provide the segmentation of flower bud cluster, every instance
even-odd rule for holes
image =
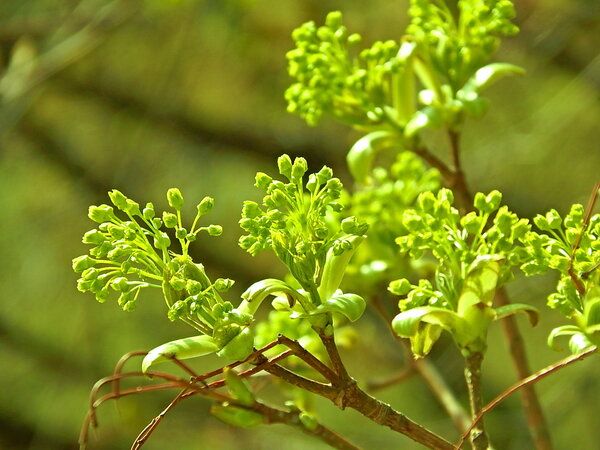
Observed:
[[[158,216],[153,203],[148,203],[143,207],[116,189],[108,193],[113,206],[104,204],[90,207],[88,217],[99,225],[84,234],[82,242],[92,246],[88,254],[73,259],[73,270],[81,275],[78,284],[78,289],[83,292],[92,292],[98,301],[103,302],[115,291],[118,296],[117,302],[127,312],[134,309],[141,289],[148,287],[161,287],[167,266],[171,260],[169,253],[171,238],[165,229],[172,229],[175,237],[180,242],[183,253],[187,254],[189,243],[195,240],[201,230],[211,235],[221,234],[221,229],[218,225],[196,228],[197,220],[212,208],[213,200],[207,196],[198,206],[198,214],[190,230],[183,228],[181,220],[181,212],[184,202],[181,192],[176,187],[167,191],[167,202],[176,212],[165,212]]]
[[[317,27],[314,22],[307,22],[293,32],[292,36],[296,44],[296,48],[288,52],[289,74],[297,81],[286,92],[285,96],[288,102],[288,111],[302,116],[310,126],[318,123],[323,114],[332,114],[339,120],[350,125],[363,126],[381,123],[384,116],[384,106],[390,95],[389,76],[399,71],[402,64],[397,56],[399,47],[398,43],[394,41],[377,42],[370,48],[364,50],[356,57],[351,55],[352,48],[362,40],[359,34],[348,34],[346,27],[342,25],[342,14],[338,11],[328,13],[324,26]]]
[[[340,235],[363,235],[367,226],[359,222],[354,218],[349,218],[341,225],[331,224],[327,218],[328,212],[334,211],[339,212],[344,208],[339,202],[343,186],[339,179],[334,178],[330,168],[324,167],[318,172],[309,175],[306,181],[307,164],[305,158],[296,158],[293,162],[287,154],[278,159],[279,172],[288,182],[276,180],[263,173],[258,173],[256,177],[256,186],[267,191],[261,205],[255,202],[248,201],[244,203],[240,225],[248,234],[241,237],[239,243],[242,248],[254,255],[265,249],[273,250],[281,261],[289,268],[293,276],[301,283],[313,283],[318,269],[322,264],[328,249],[336,245],[343,252],[344,240]]]
[[[419,194],[430,191],[435,192],[440,188],[441,178],[438,169],[427,168],[420,158],[411,152],[401,152],[397,156],[395,161],[389,170],[382,167],[375,168],[372,173],[372,182],[353,194],[352,199],[351,212],[366,221],[370,224],[370,236],[374,241],[383,242],[393,246],[395,238],[403,231],[402,216],[404,210],[413,206]]]
[[[584,206],[575,203],[564,218],[555,210],[550,210],[544,215],[539,215],[534,218],[534,223],[540,232],[532,231],[526,234],[524,241],[530,259],[520,267],[528,275],[547,272],[549,269],[558,271],[561,275],[556,292],[551,294],[548,298],[548,305],[568,317],[577,311],[583,313],[585,306],[585,293],[599,285],[596,269],[600,263],[600,215],[591,216],[584,233]],[[579,279],[579,288],[569,273],[569,268]]]
[[[519,29],[512,21],[515,15],[514,4],[509,0],[462,0],[458,2],[458,17],[454,17],[452,13],[445,3],[431,0],[412,0],[409,12],[411,22],[406,32],[417,41],[422,43],[427,47],[431,61],[438,72],[444,76],[455,87],[462,86],[473,73],[486,62],[499,46],[501,37],[515,35]]]
[[[232,304],[222,299],[221,294],[227,292],[235,282],[231,279],[219,278],[212,282],[206,274],[202,265],[193,263],[189,256],[176,256],[168,263],[163,282],[163,291],[169,307],[168,316],[171,321],[180,319],[192,325],[207,335],[213,335],[215,329],[220,327],[223,323],[228,324],[236,323],[237,326],[246,325],[251,321],[251,317],[246,315],[242,318],[239,313],[233,310]]]
[[[527,258],[527,252],[521,244],[522,240],[531,229],[527,219],[520,219],[505,206],[501,206],[502,194],[496,190],[488,194],[477,193],[474,200],[475,211],[469,213],[462,217],[453,206],[453,193],[447,189],[441,189],[437,195],[427,192],[418,196],[415,209],[404,210],[402,225],[406,231],[396,240],[402,253],[408,253],[415,259],[422,257],[426,252],[431,254],[440,262],[435,275],[435,289],[429,281],[422,281],[416,286],[412,285],[406,280],[398,280],[391,283],[389,288],[392,292],[407,297],[401,303],[402,308],[409,309],[427,304],[455,308],[465,276],[478,264],[485,260],[493,260],[502,261],[499,284],[506,282],[512,275],[511,266],[521,265]]]

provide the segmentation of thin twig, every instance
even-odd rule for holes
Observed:
[[[384,389],[391,386],[402,383],[412,377],[416,372],[414,366],[410,365],[410,366],[405,367],[396,374],[390,377],[384,379],[374,380],[369,380],[367,383],[367,391],[373,392]]]
[[[151,435],[162,420],[171,409],[184,398],[183,396],[188,390],[188,388],[185,388],[170,402],[168,406],[145,427],[139,434],[132,445],[131,450],[138,450],[147,440]]]
[[[514,392],[520,389],[531,385],[539,381],[552,373],[578,361],[582,360],[599,350],[595,346],[583,352],[566,358],[541,370],[518,382],[500,394],[485,406],[475,418],[470,426],[463,434],[454,448],[458,449],[462,448],[471,431],[476,427],[483,417]]]

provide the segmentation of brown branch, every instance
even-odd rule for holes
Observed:
[[[455,447],[456,449],[460,449],[471,432],[481,421],[483,417],[509,396],[516,391],[529,386],[539,381],[552,373],[557,371],[569,365],[586,358],[599,350],[595,346],[576,355],[573,355],[562,360],[543,369],[516,383],[505,391],[500,394],[485,406],[474,419],[473,422],[461,437]]]
[[[256,403],[254,406],[245,408],[258,412],[264,416],[267,423],[279,423],[294,427],[325,442],[334,448],[342,450],[359,450],[359,448],[332,430],[316,422],[313,426],[308,426],[304,425],[300,418],[301,411],[286,411],[271,407],[261,403]]]

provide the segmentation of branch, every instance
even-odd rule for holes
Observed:
[[[308,426],[304,425],[300,418],[301,411],[286,411],[274,408],[261,403],[257,403],[251,407],[246,408],[261,413],[265,418],[267,423],[280,423],[294,427],[307,434],[311,435],[328,444],[334,448],[342,450],[359,450],[359,448],[332,430],[318,423],[313,426]]]
[[[525,388],[539,381],[554,372],[583,359],[598,351],[597,347],[593,347],[583,352],[566,358],[535,373],[515,384],[499,395],[484,407],[481,410],[478,415],[474,418],[473,422],[461,437],[455,447],[456,449],[460,449],[471,432],[483,418],[488,413],[510,395],[521,388]]]
[[[451,444],[439,436],[411,420],[406,416],[368,394],[359,388],[355,380],[349,376],[339,354],[333,335],[328,335],[321,330],[317,331],[332,361],[332,365],[338,376],[337,380],[332,383],[336,391],[336,395],[331,401],[342,409],[349,407],[357,411],[374,422],[387,427],[408,437],[413,440],[433,449],[443,450],[452,448]]]
[[[483,399],[481,373],[481,367],[483,359],[483,353],[476,352],[466,357],[465,377],[467,384],[472,415],[474,419],[479,415],[483,407]],[[489,444],[484,425],[481,419],[476,427],[472,426],[469,428],[471,441],[474,450],[486,450]]]
[[[526,386],[522,392],[522,400],[526,418],[537,450],[551,450],[552,446],[547,424],[537,395],[533,387]],[[468,189],[464,175],[460,166],[460,134],[450,131],[451,149],[455,165],[454,177],[449,179],[444,176],[444,184],[455,191],[458,207],[465,212],[473,211],[472,196]],[[527,378],[531,373],[524,344],[514,316],[509,316],[502,321],[502,327],[509,346],[509,351],[519,379]],[[510,304],[505,288],[497,290],[496,301],[497,305],[502,306]]]

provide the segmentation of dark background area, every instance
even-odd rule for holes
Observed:
[[[110,373],[122,354],[193,334],[184,324],[169,323],[160,295],[144,295],[135,313],[124,313],[114,304],[101,305],[75,289],[76,276],[71,269],[71,259],[87,251],[79,237],[94,225],[86,217],[88,205],[107,202],[106,191],[116,187],[137,201],[166,206],[165,189],[178,185],[191,207],[206,194],[217,198],[210,222],[224,225],[223,237],[200,239],[195,253],[213,275],[236,279],[232,299],[255,280],[279,274],[281,270],[268,255],[253,259],[237,247],[241,201],[260,197],[253,185],[256,170],[273,174],[277,155],[305,156],[314,170],[327,163],[346,182],[345,153],[358,135],[327,120],[318,128],[309,128],[297,117],[286,114],[283,92],[289,83],[284,53],[292,47],[291,30],[307,20],[321,22],[329,10],[342,9],[349,29],[362,33],[365,41],[400,38],[407,21],[407,1],[231,0],[9,0],[0,2],[0,424],[0,449],[74,449],[93,382]],[[526,67],[526,76],[503,80],[488,91],[493,105],[485,119],[467,124],[464,139],[464,168],[473,191],[501,190],[508,205],[527,218],[553,207],[564,213],[572,202],[585,202],[600,171],[599,131],[600,117],[600,3],[596,0],[517,0],[519,35],[505,41],[496,58]],[[224,426],[208,414],[209,401],[192,399],[176,407],[146,444],[146,449],[319,449],[324,445],[283,426],[264,426],[248,431]],[[591,449],[597,446],[600,385],[596,358],[591,358],[538,384],[557,449]],[[170,394],[157,392],[105,404],[99,412],[100,428],[91,440],[91,449],[127,449],[139,431],[170,402]],[[404,365],[398,347],[377,315],[369,311],[357,326],[361,337],[355,349],[342,354],[352,372],[360,381],[394,375]],[[566,356],[546,348],[546,334],[563,319],[543,306],[555,280],[550,277],[521,280],[510,287],[513,301],[532,303],[545,310],[541,324],[535,330],[520,322],[535,370]],[[420,379],[416,377],[376,394],[414,419],[454,440],[457,434]],[[350,411],[343,412],[319,401],[322,421],[366,449],[417,448],[410,442]],[[518,398],[514,395],[487,418],[496,449],[532,449]],[[488,400],[516,381],[498,325],[492,326],[489,353],[484,365]],[[465,399],[460,356],[446,338],[430,356],[460,397]],[[200,370],[218,367],[219,361],[210,357],[195,363]]]

